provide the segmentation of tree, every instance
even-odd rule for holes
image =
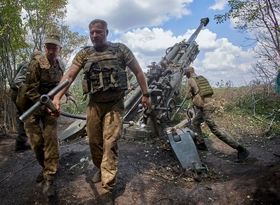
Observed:
[[[80,43],[84,45],[86,41],[86,37],[70,31],[69,27],[62,24],[66,11],[67,0],[15,0],[1,0],[0,7],[0,62],[1,60],[0,69],[0,108],[3,109],[0,113],[5,113],[0,118],[5,127],[11,127],[12,122],[15,115],[8,93],[7,85],[11,83],[16,71],[16,65],[23,61],[28,61],[30,56],[34,51],[35,49],[42,50],[44,34],[54,29],[61,30],[63,40],[67,43],[65,52],[62,55],[66,56],[66,52],[70,52],[74,47],[78,47]]]
[[[221,23],[227,20],[231,19],[235,22],[236,26],[239,30],[250,32],[256,42],[256,46],[255,51],[257,59],[258,59],[254,67],[255,70],[261,78],[263,82],[271,83],[273,79],[274,80],[276,73],[280,68],[280,29],[279,25],[280,11],[280,0],[228,0],[229,8],[230,8],[228,12],[224,14],[215,16],[217,23]]]
[[[60,28],[62,39],[61,38],[63,47],[61,55],[63,59],[67,61],[68,62],[71,56],[72,52],[76,49],[81,47],[82,46],[86,46],[88,41],[88,36],[84,35],[81,35],[77,32],[72,32],[69,27],[70,26],[65,25],[61,25]]]

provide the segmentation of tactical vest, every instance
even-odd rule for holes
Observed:
[[[118,46],[110,43],[105,51],[97,52],[93,47],[93,53],[89,56],[87,61],[84,67],[84,80],[83,84],[87,83],[83,87],[84,94],[90,93],[93,94],[97,92],[103,92],[111,90],[112,91],[123,91],[127,90],[128,86],[127,79],[127,74],[125,70],[126,65],[123,63],[118,54],[119,50]]]
[[[40,72],[40,77],[38,90],[39,94],[46,94],[56,86],[58,85],[63,75],[64,69],[64,68],[63,64],[61,60],[58,60],[58,68],[55,68],[51,67],[47,59],[47,57],[40,52],[37,52],[33,54],[32,59],[38,62],[41,69]],[[29,81],[20,86],[19,88],[16,100],[16,104],[21,111],[24,111],[28,109],[33,103],[25,94],[27,91]],[[25,75],[24,82],[25,80],[27,75],[30,75],[30,71],[27,71],[27,67],[24,71],[26,76]]]
[[[38,53],[33,54],[33,58],[38,62],[41,69],[40,78],[39,90],[38,90],[40,94],[45,94],[49,92],[51,90],[58,85],[63,75],[64,70],[65,68],[63,63],[59,58],[56,63],[57,63],[56,67],[51,67],[48,60],[46,56],[40,52],[36,52]]]
[[[196,82],[198,86],[199,90],[200,91],[196,94],[198,94],[202,97],[211,97],[213,94],[214,93],[213,90],[208,81],[205,77],[201,76],[197,76],[195,77],[194,78],[194,79]]]

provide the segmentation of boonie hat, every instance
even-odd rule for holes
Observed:
[[[47,34],[44,40],[44,44],[47,44],[48,43],[57,45],[61,47],[61,43],[60,40],[61,40],[59,35],[57,34]]]

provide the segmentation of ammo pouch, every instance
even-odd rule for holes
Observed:
[[[84,78],[82,83],[83,87],[83,93],[85,94],[89,93],[93,94],[97,92],[114,91],[124,91],[128,89],[127,78],[127,74],[125,70],[125,67],[117,55],[117,48],[111,46],[109,49],[103,52],[93,52],[89,57],[84,67]]]
[[[83,93],[85,94],[89,93],[89,92],[93,94],[100,91],[104,92],[108,90],[116,91],[120,91],[120,90],[124,91],[128,89],[127,79],[127,75],[126,71],[123,70],[119,71],[109,70],[109,71],[104,69],[105,71],[94,72],[90,74],[87,78],[85,74],[85,76],[82,83],[83,89]]]

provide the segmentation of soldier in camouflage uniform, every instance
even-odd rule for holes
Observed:
[[[213,91],[207,80],[202,76],[203,80],[198,81],[198,77],[195,72],[193,67],[190,67],[185,70],[185,74],[188,78],[187,85],[187,97],[192,98],[192,100],[197,112],[192,122],[193,130],[197,135],[195,139],[195,142],[198,148],[198,149],[207,150],[207,148],[204,141],[202,132],[201,127],[201,123],[205,122],[208,126],[212,133],[216,136],[221,140],[230,146],[238,151],[238,159],[243,160],[247,158],[249,153],[246,148],[245,148],[234,140],[231,136],[224,131],[219,128],[216,124],[212,117],[212,113],[213,113],[215,109],[211,100],[211,96],[213,95]],[[204,91],[202,94],[202,89]]]
[[[93,162],[98,169],[93,178],[94,183],[101,180],[104,193],[110,194],[116,182],[118,159],[118,150],[117,143],[121,136],[122,132],[122,115],[124,108],[124,93],[127,88],[127,76],[125,70],[127,65],[135,75],[143,93],[142,100],[143,107],[148,107],[150,102],[147,83],[143,72],[132,52],[124,44],[118,43],[112,43],[107,41],[107,37],[108,33],[107,24],[104,20],[97,19],[92,21],[89,25],[90,36],[93,46],[87,47],[78,52],[74,59],[72,64],[69,69],[63,77],[62,81],[66,79],[73,81],[82,68],[85,75],[83,85],[84,93],[89,94],[89,103],[87,109],[87,134],[89,138],[89,143]],[[66,89],[54,96],[53,103],[60,110],[60,100]]]
[[[54,181],[58,169],[59,157],[59,152],[57,134],[57,116],[53,115],[46,107],[41,107],[40,111],[37,111],[29,118],[25,121],[25,129],[29,138],[30,143],[38,161],[42,168],[42,172],[37,176],[36,182],[40,183],[43,182],[43,191],[47,196],[51,196],[55,194]],[[36,102],[42,94],[46,94],[56,86],[60,81],[63,75],[64,69],[64,65],[59,57],[60,49],[61,51],[60,37],[56,34],[48,34],[44,40],[45,50],[45,54],[38,52],[34,55],[28,66],[26,77],[26,91],[25,95],[30,101],[29,107]]]
[[[19,117],[23,112],[19,106],[18,106],[16,102],[17,98],[18,95],[21,90],[21,86],[24,84],[26,77],[26,71],[28,64],[27,62],[22,62],[24,63],[19,64],[17,69],[17,73],[11,85],[11,98],[14,103],[16,106],[17,115],[16,116],[16,122],[17,136],[15,146],[15,151],[24,151],[32,148],[29,146],[28,139],[26,133],[24,129],[24,124],[20,119],[19,121]]]

